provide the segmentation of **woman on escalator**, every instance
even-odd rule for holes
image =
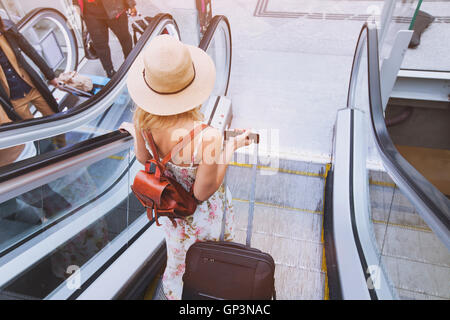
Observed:
[[[203,117],[200,111],[200,107],[210,95],[214,86],[216,72],[213,60],[201,49],[183,44],[173,37],[166,35],[162,35],[153,39],[148,46],[131,67],[128,78],[128,90],[137,107],[134,114],[134,124],[124,122],[120,128],[127,131],[134,137],[136,158],[143,164],[153,157],[145,136],[152,136],[158,153],[164,155],[171,153],[172,148],[188,133],[199,127]],[[229,190],[222,185],[227,167],[235,150],[250,144],[248,139],[249,131],[243,131],[223,145],[222,133],[212,127],[202,126],[201,134],[195,135],[191,142],[178,152],[172,152],[172,160],[167,163],[165,174],[173,177],[187,190],[193,189],[193,194],[200,203],[193,215],[189,216],[185,219],[176,219],[176,226],[166,217],[158,218],[164,229],[167,248],[167,264],[164,274],[156,291],[155,299],[181,299],[183,284],[182,277],[185,270],[185,256],[189,247],[197,241],[218,240],[221,230],[223,214],[226,210],[225,239],[231,241],[234,236],[234,213]]]

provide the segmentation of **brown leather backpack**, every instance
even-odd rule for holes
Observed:
[[[138,199],[147,211],[147,215],[150,220],[154,219],[159,227],[158,217],[167,216],[172,222],[175,228],[177,225],[175,218],[183,219],[188,216],[192,215],[195,211],[199,202],[193,194],[193,185],[190,191],[186,191],[182,185],[173,178],[165,175],[165,165],[171,160],[172,156],[178,154],[186,145],[192,141],[197,134],[208,126],[203,124],[196,127],[175,146],[170,153],[165,156],[161,161],[151,132],[143,130],[143,137],[149,145],[153,154],[153,159],[147,161],[145,165],[145,169],[138,172],[131,187],[132,190]]]

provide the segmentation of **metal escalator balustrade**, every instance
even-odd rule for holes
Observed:
[[[408,299],[450,299],[449,291],[450,259],[450,200],[417,171],[400,153],[394,145],[386,127],[381,100],[381,93],[378,62],[378,52],[377,43],[372,39],[376,37],[376,30],[369,32],[368,47],[368,69],[369,111],[371,134],[369,138],[375,146],[387,174],[377,173],[385,184],[375,192],[370,189],[373,226],[379,252],[380,265],[389,276],[394,290],[399,298]],[[367,174],[370,180],[373,174],[370,170]]]
[[[356,49],[349,89],[348,107],[338,112],[333,170],[333,206],[326,216],[328,221],[326,231],[327,261],[330,278],[330,297],[338,299],[449,299],[448,278],[450,274],[449,233],[449,201],[402,157],[393,144],[386,129],[381,94],[377,31],[375,24],[367,24],[363,27]]]

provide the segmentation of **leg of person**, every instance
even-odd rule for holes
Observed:
[[[112,77],[114,71],[109,44],[109,33],[108,26],[105,19],[99,19],[89,16],[85,17],[86,26],[93,42],[94,47],[100,60],[103,67],[108,77]]]
[[[108,25],[109,27],[117,37],[121,45],[124,56],[124,59],[126,59],[132,49],[133,45],[132,38],[128,26],[128,17],[124,12],[119,18],[115,19],[108,19]]]
[[[33,88],[28,95],[29,99],[29,102],[34,105],[39,112],[44,116],[49,116],[55,114],[55,113],[51,107],[49,106],[47,102],[36,88]]]
[[[13,105],[14,109],[21,119],[30,119],[34,118],[33,114],[31,112],[29,106],[30,100],[30,96],[29,94],[25,97],[20,99],[14,100],[11,101],[12,105]]]
[[[34,117],[30,110],[30,103],[32,103],[36,108],[39,111],[45,116],[54,114],[53,110],[50,107],[45,100],[41,95],[37,89],[32,88],[30,92],[23,98],[11,101],[14,108],[18,115],[23,119],[30,119],[34,118]]]

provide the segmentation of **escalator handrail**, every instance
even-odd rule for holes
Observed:
[[[4,183],[10,180],[29,173],[34,172],[57,163],[63,162],[72,157],[95,150],[95,149],[100,148],[112,143],[131,141],[132,138],[130,134],[121,132],[117,130],[113,132],[86,140],[71,146],[52,151],[27,159],[14,163],[9,164],[0,168],[0,184]]]
[[[30,11],[16,23],[17,28],[20,30],[36,16],[44,11],[50,11],[55,13],[59,15],[67,21],[67,18],[59,11],[53,8],[38,7]]]
[[[59,16],[64,20],[65,20],[68,25],[70,25],[66,16],[59,11],[53,8],[48,8],[40,7],[32,10],[25,15],[16,25],[19,31],[28,23],[35,17],[40,14],[44,11],[48,11],[53,13]],[[77,70],[79,61],[78,60],[79,56],[78,55],[78,50],[75,50],[75,70]],[[77,38],[73,29],[73,26],[71,26],[70,31],[74,39],[78,39]]]
[[[450,249],[450,200],[444,195],[417,171],[398,151],[392,141],[386,126],[382,105],[379,62],[378,42],[377,27],[373,24],[366,23],[364,27],[367,31],[368,84],[371,127],[375,140],[376,145],[382,159],[384,165],[396,183],[416,208],[419,214],[446,246]]]
[[[229,47],[230,57],[228,75],[226,86],[224,94],[226,97],[228,90],[229,82],[230,78],[232,61],[232,50],[231,33],[231,29],[229,21],[227,17],[222,15],[215,15],[211,21],[203,37],[200,42],[198,47],[207,52],[211,43],[214,38],[216,31],[221,22],[224,22],[228,30],[228,34],[230,35],[230,49]]]
[[[1,203],[33,189],[29,182],[39,185],[39,181],[44,181],[40,184],[45,184],[53,178],[67,175],[81,167],[85,167],[92,163],[118,153],[133,146],[133,138],[127,133],[123,133],[119,131],[115,131],[105,135],[99,136],[74,145],[40,155],[15,163],[2,167],[0,171],[0,203]]]
[[[154,17],[134,48],[127,58],[113,77],[97,94],[79,105],[65,112],[61,112],[50,116],[21,121],[5,124],[0,127],[0,133],[11,130],[15,130],[31,126],[50,123],[69,118],[91,108],[95,107],[99,102],[110,94],[126,75],[130,67],[145,46],[148,40],[160,23],[164,20],[174,20],[170,14],[159,14]],[[175,22],[173,21],[174,25],[178,28]]]

